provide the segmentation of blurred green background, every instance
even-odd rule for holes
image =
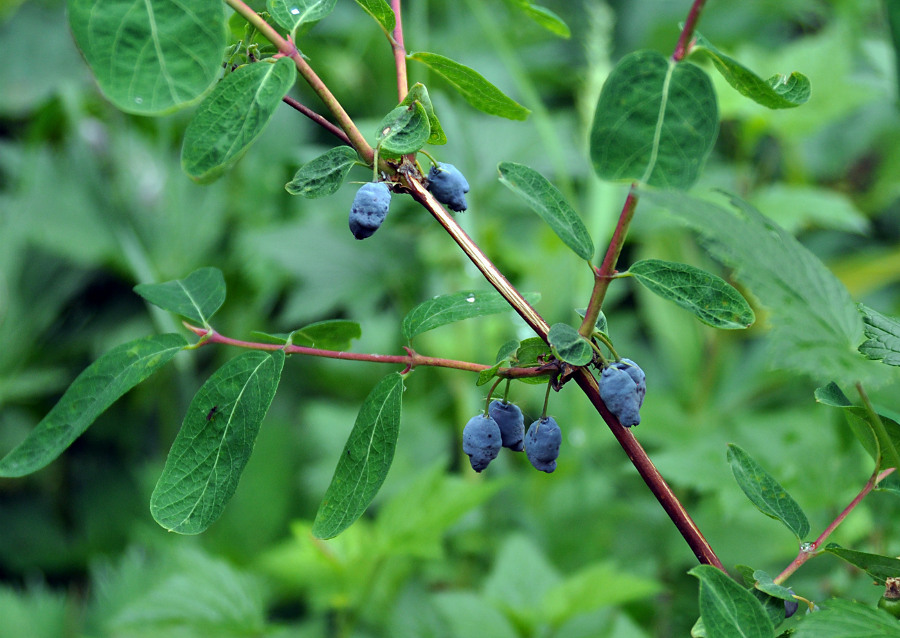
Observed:
[[[696,561],[589,403],[572,384],[551,397],[550,410],[565,432],[559,468],[552,476],[534,471],[522,455],[502,454],[482,476],[472,472],[460,446],[461,429],[485,398],[473,374],[420,368],[407,379],[399,446],[388,480],[366,516],[333,542],[314,541],[308,531],[360,403],[388,366],[291,357],[237,493],[220,520],[199,538],[168,534],[149,516],[148,499],[193,392],[236,350],[212,347],[188,353],[117,402],[59,460],[30,477],[0,480],[0,638],[75,636],[602,637],[685,636],[696,618],[696,581],[684,574]],[[210,186],[195,185],[180,172],[180,140],[191,111],[155,120],[125,115],[104,102],[71,39],[60,2],[0,4],[0,275],[0,454],[12,449],[43,417],[75,376],[109,347],[147,334],[181,329],[174,317],[154,310],[130,291],[135,284],[182,277],[200,266],[224,270],[229,298],[213,323],[220,332],[243,339],[253,330],[280,333],[323,318],[348,318],[362,323],[358,352],[402,354],[399,324],[408,309],[434,295],[488,286],[431,218],[408,198],[395,197],[387,222],[373,239],[357,243],[346,229],[353,186],[319,201],[293,198],[282,188],[299,166],[336,143],[285,105],[238,167]],[[722,188],[740,194],[794,233],[835,271],[856,298],[886,314],[900,315],[900,134],[894,54],[881,4],[873,0],[709,0],[699,28],[704,36],[763,76],[800,70],[812,80],[810,103],[791,112],[768,111],[744,99],[714,75],[723,122],[719,140],[696,192]],[[571,40],[557,39],[503,0],[405,2],[406,48],[437,52],[469,65],[534,111],[526,123],[491,118],[472,109],[422,68],[410,67],[411,80],[426,82],[450,142],[433,153],[464,171],[472,188],[461,223],[519,290],[543,294],[537,308],[549,322],[575,322],[591,291],[586,267],[495,178],[499,160],[527,163],[555,182],[579,210],[599,249],[605,247],[626,190],[594,179],[587,156],[587,132],[603,79],[620,56],[645,46],[670,54],[690,5],[687,0],[547,1],[572,28]],[[723,561],[779,573],[798,551],[789,532],[754,509],[735,484],[725,458],[726,443],[738,443],[768,469],[802,505],[817,535],[860,489],[872,468],[840,416],[813,401],[814,381],[780,372],[766,342],[766,314],[745,334],[717,332],[623,280],[613,284],[605,309],[617,350],[643,365],[650,387],[637,435]],[[374,23],[350,0],[342,1],[298,46],[370,140],[380,119],[397,101],[390,48]],[[419,336],[414,346],[423,354],[490,363],[502,342],[531,335],[511,314],[462,322]],[[724,274],[665,214],[640,206],[621,265],[646,257],[683,261]],[[875,492],[831,539],[864,551],[900,555],[897,498]],[[826,556],[808,563],[788,584],[810,600],[836,595],[874,602],[882,593],[866,578]],[[540,415],[544,388],[515,383],[511,395],[531,421]],[[886,384],[871,392],[877,403],[899,410],[892,371],[885,367]],[[310,90],[298,85],[294,97],[322,112]],[[370,178],[360,167],[350,179]]]

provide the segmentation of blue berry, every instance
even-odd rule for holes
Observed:
[[[463,450],[469,457],[472,468],[477,472],[483,471],[498,454],[501,447],[501,435],[499,426],[492,418],[479,414],[468,421],[463,432]]]
[[[544,417],[531,424],[525,436],[524,447],[527,456],[532,465],[537,469],[544,472],[551,473],[556,469],[557,465],[556,461],[561,443],[561,431],[555,420],[551,417]]]
[[[381,226],[388,212],[391,198],[390,190],[387,184],[382,182],[364,184],[359,190],[354,198],[349,217],[349,227],[355,238],[359,240],[369,237]]]
[[[628,427],[640,424],[639,410],[642,400],[638,392],[638,387],[631,375],[624,369],[616,365],[612,365],[603,370],[599,383],[599,389],[601,397],[609,410],[615,415],[623,426]]]
[[[465,197],[465,193],[469,192],[470,187],[467,181],[460,171],[450,164],[440,162],[437,166],[431,166],[428,177],[428,189],[438,201],[448,206],[452,210],[458,212],[467,210],[467,203]]]
[[[625,370],[636,384],[638,399],[638,407],[642,406],[646,393],[646,377],[644,372],[636,363],[629,359],[624,358],[618,363],[614,364],[615,367]]]
[[[489,406],[489,415],[498,424],[501,434],[502,446],[518,452],[524,450],[524,444],[523,440],[525,432],[524,425],[524,417],[519,407],[514,404],[493,399]]]
[[[799,602],[796,600],[784,600],[785,614],[785,618],[790,618],[795,614],[799,607]],[[789,589],[790,593],[794,594],[793,590]]]

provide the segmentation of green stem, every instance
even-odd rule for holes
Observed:
[[[856,388],[861,398],[869,417],[869,421],[874,429],[879,442],[882,448],[882,455],[885,455],[892,468],[900,468],[900,457],[897,450],[888,434],[880,417],[874,409],[861,383],[857,382]]]
[[[635,185],[633,184],[624,204],[618,221],[608,248],[600,267],[594,270],[594,285],[584,319],[579,329],[579,333],[587,337],[593,333],[611,279],[614,274],[617,261],[623,248],[630,224],[633,218],[638,199],[635,193]]]
[[[374,151],[357,128],[352,120],[324,83],[315,73],[291,41],[283,39],[280,34],[250,7],[241,0],[224,0],[228,5],[251,24],[268,40],[278,49],[280,54],[293,60],[297,69],[332,114],[360,156],[368,165],[374,161]]]
[[[485,409],[484,413],[486,417],[489,413],[489,408],[493,393],[497,387],[502,381],[502,378],[498,378],[494,384],[491,387],[488,393],[485,405]],[[510,381],[507,379],[507,388]]]
[[[552,387],[552,382],[547,384],[547,389],[546,389],[541,418],[541,421],[547,417],[547,410],[549,401],[550,391]]]

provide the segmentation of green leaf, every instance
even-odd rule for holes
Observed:
[[[515,630],[509,619],[482,595],[464,591],[444,591],[432,595],[437,608],[440,615],[450,629],[449,635],[455,637],[470,637],[480,636],[494,638],[519,638],[520,634]]]
[[[770,109],[794,108],[808,102],[811,90],[809,79],[801,73],[793,72],[789,77],[778,73],[765,81],[740,63],[721,52],[699,33],[695,33],[696,41],[691,51],[705,53],[712,61],[714,66],[729,84],[741,94]]]
[[[887,578],[900,578],[900,559],[847,549],[835,543],[829,543],[824,550],[863,570],[880,585],[884,585]]]
[[[430,127],[430,133],[427,143],[433,145],[442,145],[447,143],[447,138],[441,127],[440,122],[435,113],[434,108],[426,87],[421,83],[417,83],[410,88],[406,98],[399,104],[402,106],[408,106],[417,100],[424,107]]]
[[[809,533],[810,527],[807,517],[799,506],[777,481],[743,450],[738,446],[731,444],[728,447],[727,457],[738,484],[753,504],[765,514],[781,522],[801,540]]]
[[[789,588],[776,584],[771,576],[767,572],[760,570],[753,571],[754,586],[756,589],[769,595],[784,600],[794,601],[794,597]]]
[[[834,407],[838,407],[842,408],[853,407],[853,404],[836,383],[831,382],[826,386],[815,389],[814,396],[817,402]]]
[[[294,345],[313,347],[318,349],[343,351],[350,349],[352,340],[361,338],[362,334],[360,323],[348,320],[326,320],[305,326],[291,333],[292,341]]]
[[[699,606],[706,634],[718,638],[772,638],[774,634],[774,627],[761,602],[749,591],[743,588],[722,571],[710,565],[700,565],[687,572],[700,580]]]
[[[652,259],[635,262],[627,271],[647,288],[664,299],[668,299],[696,315],[702,322],[715,328],[726,329],[745,329],[755,321],[755,314],[746,300],[735,288],[719,277],[695,267],[689,265]]]
[[[512,309],[508,302],[495,290],[487,291],[467,291],[437,296],[416,306],[404,318],[402,325],[403,336],[408,340],[417,335],[435,328],[466,319],[508,311]],[[528,293],[523,296],[531,304],[535,304],[541,297],[536,293]]]
[[[608,337],[608,322],[604,313],[600,310],[595,325],[595,330],[603,334]],[[586,317],[586,308],[581,309],[576,309],[575,312],[583,319]]]
[[[824,605],[822,610],[805,616],[791,634],[791,638],[900,638],[900,622],[887,612],[871,605],[848,600],[830,599]]]
[[[132,388],[147,378],[187,345],[187,341],[179,334],[162,334],[138,339],[118,346],[107,352],[78,375],[57,403],[20,444],[0,460],[0,477],[18,477],[37,471],[53,461],[113,403]]]
[[[900,366],[900,321],[882,314],[860,303],[859,308],[864,324],[864,330],[867,340],[859,346],[859,351],[870,359],[881,360],[885,365]]]
[[[552,354],[550,347],[540,337],[532,337],[522,340],[517,350],[514,358],[512,362],[518,367],[538,367],[546,363],[549,358]],[[540,377],[524,377],[517,380],[527,384],[546,384],[548,379],[547,375]]]
[[[716,97],[709,77],[698,67],[689,63],[677,63],[654,51],[637,51],[623,58],[610,74],[603,87],[597,106],[590,136],[590,153],[595,171],[599,177],[609,180],[638,181],[663,188],[688,189],[695,183],[717,136],[719,123]]]
[[[280,378],[285,357],[282,349],[269,352],[249,351],[229,361],[212,375],[197,392],[191,402],[181,428],[169,452],[164,469],[151,496],[150,507],[154,519],[164,528],[182,534],[199,534],[218,519],[233,494],[252,451],[261,424],[274,397]]]
[[[563,323],[556,323],[549,329],[548,338],[552,353],[559,359],[576,366],[583,366],[589,364],[593,356],[593,350],[588,340],[579,333],[575,328]]]
[[[408,59],[421,62],[450,83],[462,96],[473,107],[486,113],[514,120],[522,120],[526,119],[530,111],[510,98],[474,70],[453,60],[437,54],[425,52],[419,52],[407,55]]]
[[[199,0],[138,2],[134,0],[68,0],[68,13],[72,32],[104,95],[121,110],[142,115],[161,115],[181,108],[195,101],[213,85],[221,72],[222,56],[226,43],[224,4],[215,0]]]
[[[533,4],[528,0],[514,0],[514,5],[523,13],[540,26],[554,34],[567,39],[570,37],[571,33],[569,27],[559,16],[550,10],[542,6]]]
[[[384,0],[356,0],[357,4],[376,21],[387,35],[391,35],[395,27],[395,16],[389,4]]]
[[[332,479],[317,513],[311,532],[317,538],[326,539],[335,537],[347,528],[362,515],[377,493],[385,479],[392,462],[399,432],[403,379],[399,373],[392,373],[381,380],[368,395],[361,407],[355,423],[339,460]]]
[[[559,190],[538,172],[526,166],[510,162],[501,162],[498,166],[500,181],[528,204],[551,228],[565,244],[583,259],[590,261],[593,257],[594,247],[590,236],[581,219]]]
[[[273,63],[267,61],[248,64],[227,75],[201,103],[185,132],[181,159],[183,171],[194,180],[205,182],[215,179],[242,156],[262,133],[281,101],[295,81],[296,69],[291,58],[284,57]]]
[[[745,286],[770,312],[772,347],[777,356],[772,358],[774,364],[804,372],[816,379],[835,380],[843,384],[881,378],[872,374],[881,367],[868,363],[856,349],[862,338],[862,319],[847,290],[819,259],[793,237],[748,204],[732,196],[733,209],[677,192],[640,188],[638,194],[643,203],[657,205],[667,209],[689,225],[699,235],[704,246],[713,257],[734,269],[734,278]]]
[[[414,101],[410,104],[396,107],[379,124],[377,136],[377,143],[383,154],[398,156],[418,151],[426,144],[430,136],[429,118],[423,105],[419,101]]]
[[[499,349],[496,358],[496,362],[507,362],[515,355],[521,344],[519,340],[514,339],[504,343]]]
[[[494,376],[496,376],[498,370],[502,367],[504,362],[499,361],[490,368],[481,371],[476,382],[476,386],[480,386],[484,385],[492,380]]]
[[[226,300],[226,286],[222,272],[213,266],[196,270],[183,279],[179,279],[157,284],[139,284],[134,287],[134,291],[149,302],[165,310],[182,316],[194,322],[207,326],[210,319]]]
[[[360,163],[356,152],[352,147],[340,146],[329,150],[306,164],[297,171],[291,181],[286,184],[285,188],[290,194],[312,199],[330,195],[337,191],[343,183],[350,169],[355,165]]]
[[[298,29],[302,26],[300,33],[306,33],[319,21],[328,16],[333,10],[337,0],[267,0],[266,5],[268,12],[277,23],[291,34],[296,34]]]

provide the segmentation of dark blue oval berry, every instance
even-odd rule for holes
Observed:
[[[391,193],[387,184],[382,182],[364,184],[357,193],[352,204],[349,219],[349,227],[355,238],[359,240],[369,237],[381,226],[388,212],[391,198]]]
[[[468,421],[463,432],[463,450],[469,457],[472,468],[477,472],[483,471],[498,454],[501,447],[501,435],[499,426],[492,418],[479,414]]]
[[[785,614],[785,618],[789,618],[793,616],[797,611],[799,607],[799,602],[796,600],[784,600]],[[794,590],[789,589],[790,593],[794,595]]]
[[[493,399],[489,406],[489,416],[494,419],[500,429],[502,442],[502,446],[518,452],[524,450],[524,417],[519,407],[514,404]]]
[[[557,460],[561,443],[561,431],[555,420],[551,417],[545,417],[532,423],[529,427],[525,436],[524,447],[527,456],[532,465],[537,469],[544,472],[551,473],[557,468]]]
[[[468,209],[465,197],[465,193],[469,192],[469,185],[462,173],[451,164],[439,163],[438,166],[432,166],[429,172],[427,188],[439,202],[448,206],[452,210],[458,212]]]
[[[635,383],[638,396],[638,407],[642,406],[646,393],[646,376],[642,369],[634,362],[629,359],[623,358],[620,362],[614,365],[626,371]]]
[[[623,426],[628,427],[640,424],[640,417],[639,410],[641,401],[638,395],[637,385],[631,375],[625,369],[612,365],[603,370],[599,383],[599,390],[601,397],[609,410],[614,414]]]

